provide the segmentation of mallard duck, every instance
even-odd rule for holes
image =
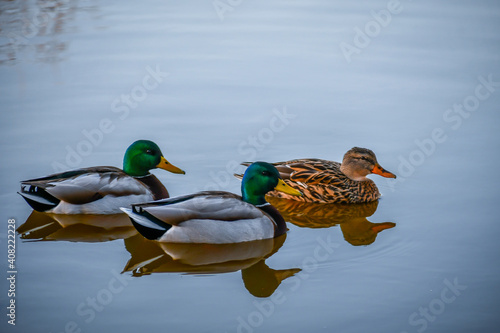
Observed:
[[[269,196],[301,201],[306,202],[329,203],[361,203],[374,201],[380,199],[380,193],[374,182],[365,176],[372,173],[389,178],[397,178],[394,174],[386,170],[380,166],[373,151],[365,148],[354,147],[344,155],[342,163],[319,159],[298,159],[273,164],[277,169],[287,185],[302,192],[303,196],[292,196],[274,191],[268,193]],[[241,165],[250,165],[246,162]]]
[[[255,162],[248,167],[243,177],[241,188],[242,196],[222,191],[207,191],[148,203],[132,205],[132,209],[122,208],[124,212],[128,214],[137,230],[146,238],[164,242],[185,243],[210,243],[215,244],[234,243],[273,238],[285,233],[286,229],[285,221],[277,210],[265,200],[265,194],[273,189],[293,195],[302,195],[299,191],[290,187],[284,183],[275,167],[268,163],[262,162]]]
[[[149,170],[159,168],[178,174],[185,174],[184,171],[169,163],[163,156],[159,147],[153,142],[146,140],[138,140],[128,147],[124,156],[123,169],[107,166],[84,168],[50,175],[46,177],[22,181],[20,194],[34,210],[57,214],[108,214],[121,213],[120,207],[129,206],[133,203],[142,202],[150,200],[157,200],[169,197],[169,193],[163,185]]]

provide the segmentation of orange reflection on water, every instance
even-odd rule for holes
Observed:
[[[360,204],[328,204],[308,203],[270,197],[265,198],[274,206],[278,209],[286,221],[298,226],[308,228],[326,228],[339,225],[345,240],[355,246],[372,244],[381,231],[395,227],[395,223],[391,222],[373,223],[366,219],[375,213],[378,205],[378,201]]]

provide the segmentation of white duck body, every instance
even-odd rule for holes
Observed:
[[[216,244],[235,243],[274,238],[281,233],[285,223],[279,214],[275,214],[272,206],[268,204],[261,207],[257,207],[242,200],[240,196],[227,192],[209,191],[181,197],[162,200],[145,204],[133,205],[133,209],[121,209],[130,216],[134,225],[142,235],[149,239],[155,239],[162,242],[185,243],[209,243]]]
[[[113,167],[95,167],[76,170],[22,182],[20,195],[36,210],[57,214],[113,214],[120,213],[120,207],[129,207],[134,203],[160,199],[168,196],[168,192],[154,175],[150,174],[143,177],[133,177],[128,175],[120,169]]]

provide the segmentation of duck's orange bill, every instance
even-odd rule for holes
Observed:
[[[375,174],[377,174],[387,178],[396,178],[396,175],[388,171],[383,168],[377,163],[374,167],[371,172]]]
[[[180,174],[185,174],[185,171],[184,171],[177,167],[173,165],[169,162],[162,156],[161,157],[160,163],[155,167],[160,168],[166,170],[173,173]]]

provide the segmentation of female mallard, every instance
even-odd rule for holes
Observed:
[[[129,206],[133,203],[151,200],[157,200],[170,197],[168,192],[161,182],[148,171],[154,168],[160,168],[175,173],[185,174],[185,172],[171,164],[164,158],[159,148],[155,143],[145,140],[140,140],[133,143],[127,150],[124,157],[123,169],[107,166],[84,168],[51,175],[46,177],[22,181],[20,194],[34,210],[58,214],[109,214],[120,213],[120,207]]]
[[[374,201],[380,199],[380,194],[374,182],[366,177],[371,172],[389,178],[397,178],[394,174],[382,168],[378,163],[375,155],[370,149],[354,147],[344,155],[342,163],[318,159],[299,159],[278,163],[274,163],[284,181],[290,186],[302,192],[303,196],[298,197],[280,193],[275,191],[268,193],[269,196],[296,200],[306,202],[329,203],[361,203]],[[244,166],[250,163],[243,163]]]
[[[209,191],[148,203],[132,205],[132,209],[122,208],[124,212],[128,214],[137,230],[146,238],[165,242],[186,243],[208,243],[217,244],[242,242],[273,238],[286,233],[285,221],[277,210],[265,200],[265,194],[270,191],[276,190],[293,195],[300,195],[301,193],[285,184],[274,166],[264,162],[255,162],[248,167],[244,175],[241,187],[242,197],[232,193],[220,191]]]

